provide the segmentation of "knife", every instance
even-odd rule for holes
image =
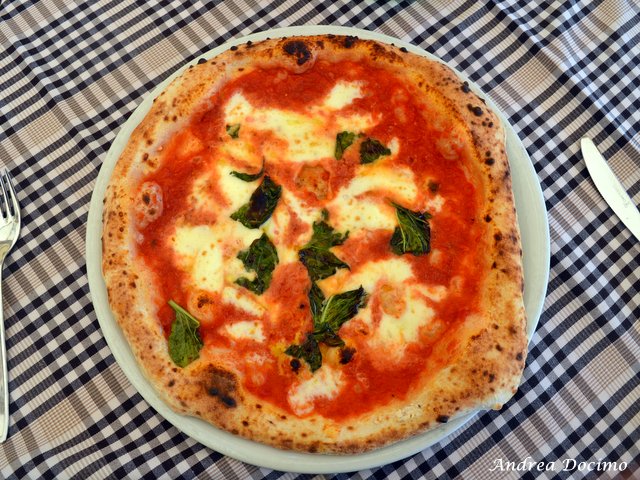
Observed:
[[[640,213],[632,201],[630,197],[601,154],[592,140],[588,138],[581,138],[581,149],[588,170],[597,188],[605,200],[627,228],[640,240]]]

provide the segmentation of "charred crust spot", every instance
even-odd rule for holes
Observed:
[[[475,334],[477,335],[472,335],[471,338],[471,340],[475,340],[474,341],[478,339],[479,337],[480,339],[480,334]]]
[[[319,48],[324,49],[324,41],[322,40],[318,40],[317,39],[316,44]]]
[[[503,238],[501,233],[499,232],[498,232],[494,234],[494,238],[496,242],[500,242],[502,239]]]
[[[247,40],[246,46],[247,48],[251,48],[253,45],[253,43],[250,39],[248,42]]]
[[[447,423],[449,420],[449,416],[443,415],[439,415],[436,419],[437,422],[440,423]]]
[[[235,46],[231,46],[230,49],[231,51],[235,51],[238,50],[238,47],[234,45]]]
[[[503,349],[501,345],[500,344],[496,344],[495,349],[496,347],[496,350],[501,352],[502,350],[503,352]]]
[[[284,44],[283,49],[286,53],[293,56],[297,59],[296,62],[298,65],[302,65],[308,61],[311,57],[311,53],[307,46],[305,42],[298,40],[289,41]]]
[[[346,36],[344,42],[344,47],[346,48],[350,48],[357,42],[358,38],[359,37],[353,36]]]
[[[349,363],[352,359],[356,351],[354,348],[348,347],[346,347],[340,350],[340,363],[344,365],[345,364]]]
[[[488,125],[489,128],[491,128],[495,125],[494,124],[493,122],[489,122]]]
[[[170,388],[174,386],[175,385],[175,381],[174,380],[170,380],[168,383],[168,387]]]
[[[399,50],[404,53],[407,53],[408,51],[405,47],[401,47]]]
[[[484,219],[487,223],[491,222],[492,219],[490,215],[488,213],[484,218]]]
[[[258,409],[261,409],[262,407],[262,405],[261,404],[257,404],[254,406]]]
[[[499,328],[498,324],[495,323],[491,326],[496,330],[500,329]]]
[[[197,64],[201,65],[199,64],[203,64],[207,62],[207,60],[203,58],[200,58],[197,63]]]
[[[474,106],[470,104],[467,104],[467,107],[474,115],[479,117],[483,115],[483,111],[481,107],[477,106]]]
[[[490,374],[489,373],[488,378],[489,383],[491,383],[495,380],[495,376],[494,374]]]
[[[237,381],[234,374],[219,368],[212,366],[206,375],[206,383],[205,387],[208,394],[211,396],[217,397],[223,405],[229,408],[233,408],[237,406],[237,402],[232,395],[236,390]]]
[[[494,269],[498,268],[497,267],[497,263],[494,261],[492,264],[491,268]]]
[[[144,202],[147,206],[150,202],[150,194],[149,196],[148,192],[144,192],[142,196],[143,204]]]
[[[466,81],[465,80],[462,84],[461,89],[464,93],[469,93],[470,91],[469,83]]]
[[[293,372],[296,373],[298,372],[301,366],[301,362],[296,358],[295,358],[290,361],[290,366]]]
[[[513,325],[512,324],[509,328],[509,332],[513,335],[516,335],[518,331],[516,327]]]
[[[495,161],[492,157],[490,157],[486,159],[484,163],[487,165],[491,166],[492,165],[496,162]]]
[[[219,396],[220,399],[224,405],[230,408],[234,408],[238,405],[235,399],[229,396]]]
[[[246,420],[243,420],[242,423],[243,426],[247,427],[249,424],[250,423]]]
[[[299,304],[299,309],[302,310],[306,309],[306,304],[302,303]]]
[[[523,354],[520,352],[516,354],[516,357],[515,357],[517,361],[522,361],[523,359]]]

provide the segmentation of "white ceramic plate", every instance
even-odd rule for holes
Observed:
[[[145,378],[109,308],[106,289],[101,273],[101,257],[102,203],[107,185],[115,165],[132,132],[151,107],[152,101],[170,82],[184,70],[187,64],[148,95],[120,130],[104,161],[93,192],[88,219],[86,245],[87,265],[90,290],[95,310],[102,330],[116,360],[130,381],[147,402],[178,429],[203,444],[219,452],[250,464],[278,470],[305,473],[333,473],[353,471],[383,465],[412,455],[442,440],[467,422],[474,414],[450,422],[437,429],[368,453],[344,456],[308,454],[280,450],[241,438],[216,428],[198,419],[174,413],[161,399]],[[525,284],[524,300],[527,317],[527,333],[530,340],[539,319],[546,291],[549,269],[549,237],[546,211],[540,186],[530,160],[516,133],[503,116],[507,135],[507,152],[511,167],[514,193],[522,237]],[[304,26],[266,31],[231,41],[199,57],[210,58],[235,45],[246,42],[292,35],[334,34],[355,35],[405,47],[412,52],[438,60],[417,47],[397,39],[373,32],[342,27],[322,26]],[[484,97],[495,112],[499,112],[496,106],[470,81],[472,90]],[[461,74],[460,79],[469,81]]]

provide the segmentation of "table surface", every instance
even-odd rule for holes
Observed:
[[[20,239],[5,262],[3,287],[10,390],[10,438],[0,446],[0,478],[139,478],[146,473],[158,478],[314,478],[256,467],[225,456],[187,437],[153,410],[127,380],[104,339],[90,298],[85,256],[85,234],[91,194],[108,149],[126,118],[155,86],[188,61],[233,38],[268,29],[296,25],[343,25],[384,33],[421,47],[467,75],[495,102],[514,127],[531,158],[544,195],[549,218],[551,258],[549,285],[539,325],[533,336],[520,390],[501,411],[482,413],[451,436],[409,458],[372,470],[317,477],[338,478],[637,478],[640,454],[640,243],[609,208],[592,183],[579,150],[580,137],[593,138],[637,206],[640,202],[640,5],[633,0],[532,2],[416,1],[368,2],[323,1],[227,2],[155,2],[28,0],[0,2],[0,162],[15,177],[23,219]],[[538,472],[533,461],[556,471]],[[613,462],[605,472],[599,461]]]

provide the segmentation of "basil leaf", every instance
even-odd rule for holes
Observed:
[[[312,281],[323,279],[335,274],[338,268],[348,268],[350,267],[329,250],[331,247],[343,244],[348,238],[348,231],[344,234],[336,233],[332,227],[323,220],[313,224],[313,234],[311,239],[299,252],[299,259],[306,267]],[[327,219],[328,213],[323,212],[323,219]]]
[[[342,131],[336,135],[336,145],[334,154],[337,161],[342,158],[344,152],[354,141],[359,135],[355,133],[346,131]]]
[[[240,124],[238,123],[236,124],[226,125],[226,131],[227,133],[230,137],[235,139],[239,137]]]
[[[282,187],[273,182],[269,176],[265,176],[263,181],[250,197],[249,202],[240,207],[237,211],[232,214],[231,218],[241,223],[249,228],[257,228],[269,219],[276,207],[281,194]]]
[[[379,157],[392,154],[391,153],[390,149],[383,145],[379,140],[368,138],[360,144],[360,158],[361,164],[366,164],[371,163],[378,159]]]
[[[318,343],[312,334],[308,334],[305,342],[299,345],[294,344],[289,346],[285,351],[285,353],[296,358],[304,360],[309,366],[312,372],[314,372],[322,366],[322,357]]]
[[[259,172],[255,174],[251,174],[235,171],[231,171],[230,174],[231,175],[242,180],[246,182],[252,182],[259,179],[264,174],[265,168],[265,162],[264,157],[262,161],[262,166]]]
[[[311,310],[314,322],[314,330],[307,335],[305,342],[299,345],[294,344],[289,346],[284,353],[306,361],[313,372],[322,366],[322,356],[318,343],[323,343],[331,347],[341,347],[346,344],[339,336],[337,332],[344,323],[355,316],[360,308],[366,305],[367,296],[362,286],[355,290],[344,292],[330,297],[325,302],[324,295],[317,285],[313,282],[309,295]]]
[[[175,312],[176,316],[171,326],[171,330],[168,341],[168,345],[169,355],[176,365],[184,368],[193,361],[199,358],[199,351],[204,346],[198,331],[200,324],[197,319],[176,303],[171,300],[168,303]]]
[[[317,341],[325,344],[331,347],[340,347],[345,345],[345,342],[340,338],[338,334],[327,328],[324,329],[313,334]]]
[[[359,309],[366,305],[367,296],[362,286],[357,289],[334,295],[328,298],[323,304],[322,313],[317,321],[317,325],[314,325],[316,331],[321,332],[329,332],[336,333],[344,323],[352,318],[358,313]]]
[[[241,251],[237,256],[243,263],[247,271],[255,271],[256,275],[255,280],[250,280],[245,277],[238,278],[235,283],[259,295],[263,293],[269,286],[272,278],[272,274],[278,262],[278,255],[275,247],[266,234],[263,233],[261,237],[253,241],[248,249]]]
[[[312,317],[314,321],[314,327],[317,323],[319,318],[321,317],[323,305],[325,300],[325,296],[316,283],[312,283],[310,291],[308,295]]]
[[[390,241],[391,249],[395,254],[400,255],[407,253],[411,253],[416,256],[429,253],[430,249],[430,226],[428,222],[432,215],[426,212],[414,212],[397,204],[393,203],[396,209],[396,214],[399,225],[395,229]]]
[[[312,248],[304,248],[299,251],[299,259],[306,267],[312,281],[320,280],[328,277],[336,273],[337,269],[342,268],[349,268],[348,264],[339,259],[337,256],[328,250]]]

